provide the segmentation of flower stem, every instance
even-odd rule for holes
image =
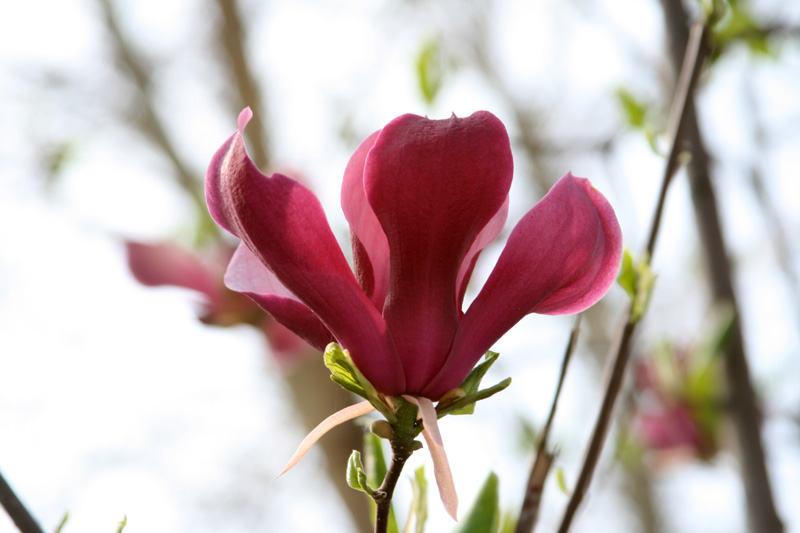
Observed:
[[[406,462],[413,452],[411,445],[397,445],[398,443],[392,442],[392,459],[382,484],[373,497],[376,505],[375,533],[386,533],[388,529],[390,509],[394,490],[403,468]]]

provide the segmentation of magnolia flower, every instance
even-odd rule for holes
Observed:
[[[263,175],[248,158],[242,134],[253,113],[247,108],[239,115],[238,129],[213,156],[206,177],[206,197],[211,216],[222,227],[242,240],[224,278],[229,288],[245,293],[281,322],[320,350],[334,340],[347,349],[356,367],[378,392],[391,397],[402,396],[418,405],[442,490],[453,481],[440,479],[446,465],[432,402],[459,386],[481,357],[498,339],[529,312],[554,315],[581,312],[601,298],[614,281],[621,259],[621,232],[611,205],[587,180],[567,174],[515,226],[492,273],[467,311],[461,310],[465,292],[478,254],[499,235],[506,220],[513,167],[509,138],[501,121],[485,110],[464,118],[433,120],[413,115],[401,115],[363,141],[346,166],[341,197],[343,211],[350,225],[354,265],[351,269],[331,230],[319,201],[309,189],[283,174]],[[325,427],[367,411],[370,406],[360,404],[331,418]],[[453,500],[447,509],[455,514]]]

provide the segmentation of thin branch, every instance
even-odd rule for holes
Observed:
[[[547,450],[547,441],[563,386],[567,369],[576,344],[582,315],[580,313],[575,321],[562,362],[559,377],[548,417],[540,436],[534,461],[531,470],[516,528],[516,533],[528,533],[532,531],[537,521],[544,484],[555,455]]]
[[[38,523],[27,509],[0,472],[0,503],[21,533],[43,533],[42,529]]]
[[[195,174],[179,155],[174,144],[168,135],[155,109],[151,96],[152,81],[149,72],[151,70],[124,35],[120,27],[117,15],[112,4],[111,0],[97,0],[104,18],[104,22],[111,37],[115,55],[119,64],[128,72],[138,91],[139,97],[136,103],[142,113],[138,125],[143,134],[156,145],[173,165],[177,182],[191,197],[201,215],[206,213],[205,201],[200,182]]]
[[[611,368],[602,403],[580,473],[559,528],[559,533],[565,533],[569,530],[577,510],[590,484],[599,459],[612,417],[614,407],[622,385],[626,365],[629,358],[631,343],[638,321],[632,320],[632,308],[629,303],[624,323],[618,331],[616,339],[612,346]],[[670,116],[670,131],[673,136],[663,175],[658,200],[648,235],[645,252],[648,257],[652,257],[659,229],[668,187],[677,168],[680,140],[690,98],[707,52],[707,27],[701,23],[696,23],[692,29],[684,58],[680,79]]]
[[[249,106],[254,112],[246,134],[251,142],[248,151],[257,166],[262,169],[266,169],[270,163],[269,152],[269,140],[263,126],[266,120],[267,112],[266,107],[263,103],[262,94],[250,68],[245,48],[245,40],[246,34],[239,11],[238,2],[234,0],[214,0],[222,17],[222,23],[218,29],[217,39],[225,54],[225,66],[232,76],[238,96],[237,101],[233,103],[233,112],[237,114],[245,107]]]
[[[734,291],[732,269],[729,261],[714,190],[710,178],[709,159],[694,108],[689,102],[686,138],[692,148],[692,158],[688,166],[690,192],[706,261],[714,301],[718,304],[727,305],[735,311],[728,343],[725,349],[724,365],[730,392],[730,412],[736,433],[742,466],[743,483],[746,496],[750,529],[762,533],[781,533],[784,529],[775,507],[762,440],[759,406],[752,384],[744,345],[739,312]],[[670,40],[673,62],[677,63],[686,31],[688,16],[683,4],[678,0],[662,0]]]

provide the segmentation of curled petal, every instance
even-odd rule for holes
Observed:
[[[309,308],[298,300],[250,250],[242,242],[234,253],[224,278],[226,286],[232,290],[245,294],[271,315],[281,324],[322,352],[327,344],[334,340],[330,332]]]
[[[449,358],[436,378],[423,393],[433,399],[458,386],[486,350],[527,313],[559,314],[576,313],[589,307],[603,296],[614,281],[621,259],[621,232],[615,215],[609,203],[586,179],[573,177],[569,172],[551,190],[515,227],[490,277],[462,320]]]
[[[406,374],[407,386],[404,392],[418,393],[446,360],[458,323],[457,284],[460,269],[476,237],[501,208],[508,194],[512,175],[512,159],[508,136],[500,120],[486,112],[478,112],[467,118],[432,120],[412,115],[404,115],[394,120],[381,130],[367,156],[364,169],[364,187],[367,198],[386,235],[390,251],[390,284],[383,313],[392,332]]]
[[[346,166],[341,194],[341,202],[344,214],[350,226],[352,236],[356,273],[363,289],[370,297],[378,309],[382,310],[388,289],[389,279],[389,245],[384,231],[366,197],[363,178],[365,161],[369,152],[374,144],[379,132],[375,132],[361,143]]]
[[[361,371],[380,391],[390,395],[402,393],[405,389],[405,377],[384,319],[358,284],[330,228],[319,200],[311,191],[299,183],[281,174],[263,175],[247,156],[243,140],[243,130],[251,114],[244,112],[240,115],[239,130],[223,146],[213,159],[207,175],[206,192],[209,209],[218,223],[242,239],[253,253],[297,299],[310,309],[345,348],[349,349],[355,363]]]
[[[331,415],[324,420],[317,426],[303,439],[295,452],[287,464],[281,472],[276,478],[281,476],[296,465],[319,439],[326,433],[338,425],[362,415],[372,412],[376,408],[368,401],[364,401],[359,403],[349,406]]]
[[[457,515],[458,499],[452,474],[446,454],[438,424],[438,419],[436,411],[430,399],[423,397],[415,397],[403,394],[403,398],[417,406],[424,425],[423,434],[434,464],[434,472],[440,496],[446,511],[457,522]]]
[[[170,285],[192,289],[205,295],[208,299],[210,304],[218,304],[220,287],[218,280],[212,274],[209,268],[196,256],[184,250],[173,244],[165,243],[149,244],[132,241],[125,241],[129,269],[137,280],[145,286],[159,286]]]

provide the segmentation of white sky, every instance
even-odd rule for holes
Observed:
[[[162,174],[167,167],[105,116],[110,103],[93,104],[109,75],[94,3],[84,0],[16,2],[12,14],[0,20],[0,468],[49,531],[68,509],[72,516],[65,532],[111,532],[124,514],[130,519],[126,532],[223,531],[348,531],[326,500],[332,490],[314,475],[320,456],[312,453],[291,475],[269,482],[302,437],[258,333],[243,327],[225,331],[198,324],[188,297],[182,290],[148,290],[136,284],[127,272],[118,237],[165,238],[181,234],[190,208]],[[489,88],[467,71],[455,75],[432,110],[423,107],[412,78],[414,52],[454,2],[445,2],[423,17],[401,2],[275,1],[266,7],[250,1],[251,49],[267,90],[276,157],[287,166],[303,170],[319,192],[334,227],[345,228],[338,206],[339,180],[349,154],[334,133],[345,111],[360,102],[353,120],[358,130],[369,133],[403,111],[440,116],[490,109],[510,125],[508,112]],[[719,124],[710,138],[723,179],[720,189],[734,256],[742,267],[739,282],[756,382],[768,399],[766,437],[779,507],[790,531],[800,529],[798,431],[785,419],[799,404],[797,308],[777,281],[774,254],[738,164],[752,156],[751,136],[730,115],[743,104],[730,89],[751,76],[770,127],[789,136],[773,138],[762,163],[769,174],[769,192],[790,235],[797,269],[800,188],[798,132],[783,120],[800,117],[800,57],[796,44],[777,62],[754,62],[739,56],[718,68],[701,95],[704,124]],[[551,2],[499,1],[496,15],[498,68],[511,79],[520,99],[533,94],[562,108],[561,133],[612,131],[592,121],[616,120],[611,91],[620,83],[656,96],[656,88],[621,54],[626,42],[634,43],[643,60],[658,60],[661,35],[657,10],[649,2],[598,2],[595,8],[605,27],[578,20],[573,9]],[[548,405],[558,365],[570,320],[531,316],[496,346],[503,356],[486,381],[514,377],[512,388],[480,406],[475,416],[446,420],[442,425],[464,512],[491,468],[500,474],[503,505],[516,506],[527,465],[508,432],[520,412],[541,423]],[[235,119],[216,99],[227,80],[213,79],[200,51],[208,25],[198,1],[125,3],[126,30],[161,64],[166,81],[156,98],[185,155],[201,171],[212,153],[235,128]],[[656,262],[661,278],[646,331],[677,333],[704,317],[696,276],[698,269],[687,189],[680,178],[670,197]],[[732,456],[723,453],[715,463],[666,472],[656,488],[668,504],[673,531],[743,531],[742,493]],[[662,165],[639,137],[630,134],[612,158],[612,169],[624,179],[610,180],[602,163],[580,159],[571,171],[594,180],[617,207],[629,247],[639,248]],[[571,371],[555,430],[568,480],[574,480],[597,403],[596,372],[576,364]],[[615,477],[602,469],[575,532],[624,529],[624,503],[611,490]],[[77,143],[64,175],[48,196],[38,179],[31,139],[56,140],[66,133]],[[76,76],[86,93],[47,100],[52,92],[30,90],[34,66],[57,68]],[[557,521],[567,499],[553,484],[547,487],[543,523]],[[429,532],[451,529],[433,488]],[[517,182],[510,224],[531,206],[531,195]],[[422,452],[413,457],[407,473],[428,459]],[[0,532],[13,530],[9,520],[0,512]],[[64,110],[64,106],[90,106],[84,114]],[[401,482],[398,502],[408,497],[408,487]],[[621,303],[620,289],[613,288],[610,299]]]

